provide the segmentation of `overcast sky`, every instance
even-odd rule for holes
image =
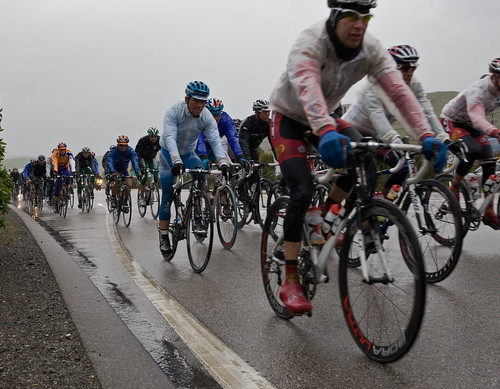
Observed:
[[[170,105],[183,97],[186,83],[192,80],[202,80],[209,85],[212,97],[222,98],[229,116],[242,119],[251,114],[253,100],[267,98],[284,68],[289,50],[296,37],[304,28],[330,14],[324,0],[0,0],[0,108],[4,108],[1,137],[7,144],[7,157],[47,155],[62,140],[75,154],[85,145],[101,156],[121,133],[128,135],[133,147],[150,125],[162,129],[163,114]],[[422,82],[427,92],[461,90],[487,71],[488,61],[500,55],[500,47],[497,42],[500,0],[379,0],[368,28],[386,48],[396,44],[411,44],[420,52],[420,66],[415,76]],[[353,103],[357,85],[345,96],[344,103]]]

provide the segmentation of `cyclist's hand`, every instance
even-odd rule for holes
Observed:
[[[250,169],[250,162],[241,155],[237,157],[238,163],[247,171],[251,170]]]
[[[207,158],[203,159],[202,160],[202,165],[204,166],[202,166],[204,170],[210,170],[211,168],[211,163],[209,159]]]
[[[447,145],[430,136],[427,136],[422,141],[422,149],[425,159],[431,159],[435,153],[436,154],[434,162],[434,169],[436,173],[440,172],[444,167],[446,163],[447,159]]]
[[[182,170],[184,170],[184,164],[180,162],[178,162],[173,165],[171,170],[172,174],[172,175],[176,176],[180,175]]]
[[[228,183],[230,181],[231,177],[231,171],[230,166],[225,162],[223,162],[219,164],[219,169],[221,170],[222,174]]]
[[[136,173],[137,180],[140,181],[142,180],[143,175],[141,171],[134,172]]]
[[[334,168],[341,168],[345,165],[346,161],[344,154],[343,146],[346,146],[348,155],[351,152],[350,139],[346,136],[337,133],[333,125],[327,125],[319,131],[319,143],[318,150],[320,153],[322,160],[328,165]]]

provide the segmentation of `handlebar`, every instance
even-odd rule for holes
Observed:
[[[208,174],[215,175],[222,174],[222,171],[218,170],[207,170],[199,168],[192,169],[188,169],[186,168],[181,171],[179,175],[175,177],[175,182],[174,180],[173,188],[176,189],[183,185],[183,173],[187,173],[192,175],[192,173],[204,174]],[[224,186],[225,184],[225,177],[224,179]]]

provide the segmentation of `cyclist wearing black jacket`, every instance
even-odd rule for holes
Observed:
[[[270,101],[259,99],[253,103],[254,115],[249,116],[241,123],[239,131],[239,140],[245,159],[259,162],[258,148],[261,144],[263,140],[267,138],[270,142],[269,136],[270,130]]]
[[[159,142],[159,130],[154,127],[150,127],[147,132],[147,135],[140,138],[135,148],[135,150],[139,158],[139,166],[142,171],[143,169],[143,177],[140,183],[139,192],[141,205],[145,205],[145,200],[143,195],[145,190],[145,186],[148,176],[147,168],[152,169],[157,169],[154,173],[154,182],[158,184],[158,164],[156,158],[157,153],[162,149]]]
[[[91,152],[89,147],[85,146],[75,157],[76,170],[75,168],[76,174],[97,174],[95,167],[95,159]],[[77,179],[77,188],[78,204],[78,208],[82,208],[82,202],[81,195],[83,184],[83,179]],[[93,191],[92,191],[95,178],[93,175],[91,178],[90,184],[91,192],[93,197]]]

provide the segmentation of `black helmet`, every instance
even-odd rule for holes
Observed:
[[[45,162],[46,159],[44,155],[39,155],[38,157],[38,161],[41,162]]]

